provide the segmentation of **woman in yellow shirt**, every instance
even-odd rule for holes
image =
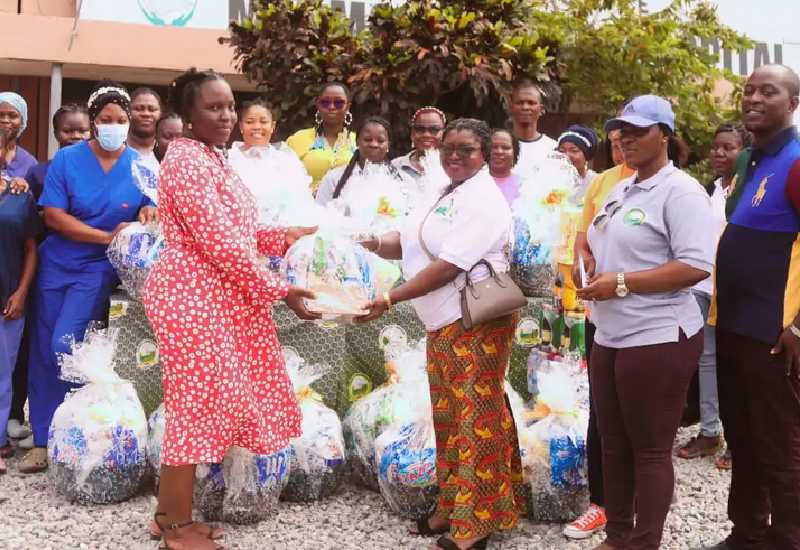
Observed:
[[[300,130],[288,138],[287,144],[299,157],[312,179],[311,186],[312,192],[316,192],[319,182],[330,169],[347,164],[352,156],[356,148],[355,134],[348,130],[353,118],[350,109],[349,89],[342,83],[329,83],[322,90],[316,102],[317,108],[314,127]]]

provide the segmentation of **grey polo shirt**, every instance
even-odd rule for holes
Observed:
[[[696,180],[670,163],[649,179],[636,183],[636,174],[622,181],[613,188],[588,230],[589,244],[597,263],[596,272],[634,272],[656,268],[673,260],[678,260],[711,274],[716,244],[716,233],[709,196]],[[680,329],[690,338],[703,327],[704,321],[689,287],[678,291],[643,294],[630,294],[626,297],[594,302],[591,306],[593,320],[597,326],[595,342],[606,347],[621,348],[658,344],[678,341]]]

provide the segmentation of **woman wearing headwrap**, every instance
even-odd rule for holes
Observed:
[[[105,318],[109,294],[118,283],[117,275],[106,256],[106,248],[119,231],[136,219],[145,222],[155,220],[155,209],[133,182],[131,163],[139,155],[126,145],[130,116],[130,96],[121,85],[111,82],[102,82],[95,87],[89,98],[88,107],[93,139],[57,151],[49,169],[39,204],[44,210],[44,220],[50,232],[39,248],[40,264],[33,295],[31,344],[29,364],[29,407],[35,447],[28,452],[19,464],[19,470],[25,474],[47,469],[47,434],[54,413],[72,386],[58,378],[58,354],[71,352],[66,342],[71,337],[81,340],[90,321]]]
[[[581,184],[575,198],[581,203],[587,187],[598,174],[589,168],[598,144],[597,134],[591,129],[582,125],[572,125],[559,137],[557,150],[566,155],[578,172],[581,179]]]
[[[27,127],[28,117],[27,103],[23,97],[13,92],[0,92],[0,128],[6,129],[9,134],[9,141],[6,147],[5,171],[10,178],[24,178],[30,168],[38,163],[37,159],[26,150],[18,145],[19,138]]]

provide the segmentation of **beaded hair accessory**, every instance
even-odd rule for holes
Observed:
[[[561,142],[565,138],[569,137],[573,137],[578,139],[586,145],[587,147],[592,148],[592,143],[584,136],[576,132],[568,131],[561,134],[558,141]]]
[[[416,120],[419,115],[425,112],[434,112],[440,116],[444,124],[447,124],[447,119],[443,111],[433,106],[425,106],[415,111],[411,118],[411,124],[413,124]]]
[[[114,93],[119,95],[123,98],[128,102],[131,101],[130,97],[126,90],[122,88],[110,86],[106,86],[98,89],[89,96],[88,102],[88,106],[90,109],[100,96],[110,93]]]

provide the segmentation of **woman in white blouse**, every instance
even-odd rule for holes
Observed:
[[[484,549],[491,533],[516,526],[523,504],[520,463],[516,431],[505,395],[503,381],[510,357],[512,341],[518,315],[514,313],[465,330],[461,321],[460,290],[464,285],[465,273],[482,260],[488,261],[497,272],[506,272],[509,266],[505,251],[510,236],[512,220],[510,209],[486,167],[491,148],[491,130],[485,122],[462,118],[449,124],[442,135],[441,162],[451,182],[442,195],[432,197],[430,203],[411,214],[402,232],[387,233],[364,244],[386,259],[401,259],[406,282],[374,301],[362,321],[375,319],[399,302],[410,300],[428,332],[428,371],[437,449],[437,477],[441,494],[435,514],[418,522],[413,532],[422,535],[442,534],[435,547],[447,550]],[[486,278],[489,271],[480,267],[471,272],[474,281]]]
[[[310,194],[309,187],[311,179],[297,155],[289,148],[271,144],[271,139],[277,124],[267,103],[260,98],[243,103],[239,117],[239,127],[243,140],[232,143],[229,153],[229,161],[246,185],[258,199],[264,196],[263,187],[274,183],[288,186],[299,193]],[[267,207],[258,201],[260,207]]]

